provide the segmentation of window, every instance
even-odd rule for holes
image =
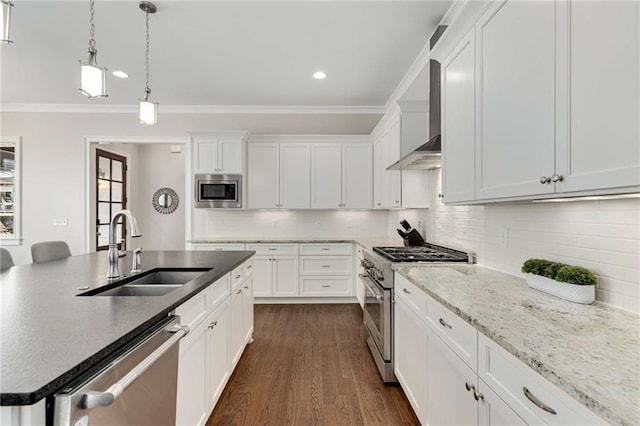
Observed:
[[[20,212],[20,137],[2,137],[0,140],[0,245],[21,245]]]

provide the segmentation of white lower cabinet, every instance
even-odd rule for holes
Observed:
[[[254,296],[259,297],[298,297],[298,255],[286,255],[284,256],[255,256],[254,261]]]
[[[227,274],[204,290],[176,308],[175,313],[181,317],[181,323],[190,326],[190,332],[180,343],[179,352],[176,409],[176,425],[195,426],[203,425],[209,417],[245,347],[251,340],[253,329],[253,297],[251,293],[253,276],[253,259],[249,259],[242,265],[233,271],[235,283],[232,290],[232,273]],[[239,272],[241,277],[235,280]]]
[[[427,423],[426,397],[427,357],[427,340],[426,329],[422,319],[399,293],[396,292],[394,308],[395,331],[394,336],[394,372],[404,391],[415,413],[423,424]]]
[[[399,382],[421,423],[433,425],[505,425],[543,424],[566,425],[606,424],[605,421],[512,355],[403,277],[395,274],[394,335],[394,371]]]

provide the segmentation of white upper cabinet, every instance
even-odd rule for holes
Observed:
[[[223,132],[219,133],[193,134],[193,173],[199,173],[224,174],[243,174],[243,164],[244,164],[246,132]]]
[[[273,143],[250,143],[248,149],[248,208],[310,208],[309,188],[310,184],[310,151],[309,144],[300,143],[289,143],[285,144]]]
[[[372,202],[372,149],[370,143],[337,143],[333,144],[320,143],[311,145],[311,208],[371,208]]]
[[[386,131],[381,133],[374,143],[374,208],[388,208],[401,206],[401,171],[397,170],[386,170],[387,167],[399,160],[400,156],[400,117],[396,117],[395,120]]]
[[[476,27],[478,88],[477,105],[478,132],[476,140],[476,195],[478,199],[487,199],[549,193],[554,191],[553,185],[540,184],[541,176],[552,176],[554,169],[555,135],[555,85],[556,7],[554,2],[548,1],[523,2],[511,0],[495,2],[480,20]]]
[[[279,144],[275,143],[257,143],[248,145],[248,208],[278,208],[279,200]]]
[[[558,140],[564,142],[558,144],[556,152],[557,159],[556,173],[565,178],[556,184],[558,192],[563,192],[624,187],[640,185],[640,1],[574,1],[561,8],[559,16],[568,26],[568,33],[562,40],[559,49],[563,53],[561,67],[562,75],[569,75],[568,90],[559,91],[559,119]]]
[[[283,208],[310,208],[310,145],[306,143],[288,143],[286,144],[280,144],[280,198],[278,207]]]
[[[473,31],[465,37],[449,56],[442,62],[441,69],[442,139],[442,180],[444,202],[457,202],[475,200],[475,194],[475,47],[475,35]]]

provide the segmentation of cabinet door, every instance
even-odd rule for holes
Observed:
[[[194,173],[218,173],[218,143],[216,139],[210,140],[194,140]]]
[[[278,172],[279,166],[279,151],[278,144],[257,143],[248,145],[248,208],[277,208],[279,203],[279,176]]]
[[[310,208],[310,144],[292,144],[280,144],[280,178],[279,207],[286,208]]]
[[[570,98],[568,108],[559,108],[559,113],[564,114],[568,111],[568,124],[558,138],[566,142],[557,146],[557,174],[564,176],[564,180],[556,185],[559,192],[601,189],[640,185],[640,1],[571,1],[568,6],[569,44],[560,59],[569,59],[563,76],[569,74],[569,90],[559,94],[565,99]]]
[[[384,163],[386,159],[386,145],[384,141],[384,134],[380,139],[375,142],[374,149],[374,208],[384,208],[388,207],[386,204],[388,198],[387,195],[389,187]]]
[[[205,323],[207,328],[206,337],[207,348],[208,388],[208,409],[213,408],[223,389],[230,372],[229,363],[229,302],[225,301],[217,310],[210,314]]]
[[[346,144],[342,145],[342,189],[342,207],[347,208],[371,208],[373,195],[372,150],[371,144],[367,143],[359,143],[357,144]]]
[[[341,146],[338,144],[311,144],[311,208],[329,208],[333,209],[342,207],[341,190]]]
[[[237,139],[219,139],[218,144],[218,169],[220,173],[231,174],[242,174],[242,141]]]
[[[230,301],[230,349],[231,359],[230,364],[233,369],[239,360],[245,344],[243,329],[243,295],[242,297],[243,288],[241,287],[231,294]]]
[[[505,426],[526,425],[526,423],[487,385],[480,379],[478,382],[478,391],[482,396],[479,406],[479,426]]]
[[[243,327],[244,341],[249,344],[252,340],[254,315],[253,288],[253,277],[248,277],[243,285],[242,299],[243,301]]]
[[[254,271],[253,280],[253,289],[255,297],[267,297],[272,295],[272,261],[270,257],[255,256],[253,259],[253,267]]]
[[[542,176],[550,176],[554,173],[555,133],[555,95],[556,79],[555,68],[556,26],[555,1],[526,1],[508,0],[495,2],[479,21],[476,28],[477,70],[477,106],[478,130],[476,140],[476,195],[478,199],[484,199],[552,193],[555,185],[539,183]]]
[[[208,323],[204,320],[180,342],[179,353],[176,412],[176,425],[183,426],[203,425],[206,421],[209,410],[208,392],[206,348],[206,334]]]
[[[390,129],[387,135],[386,141],[387,147],[387,155],[384,167],[385,168],[398,161],[400,157],[400,124],[401,116]],[[401,178],[401,171],[397,170],[398,171],[386,171],[388,182],[387,206],[392,207],[401,207],[401,187],[402,183]]]
[[[394,371],[404,391],[416,414],[423,424],[427,423],[426,413],[427,347],[426,325],[402,298],[396,296],[396,301],[394,305]]]
[[[428,400],[427,404],[428,418],[428,423],[432,425],[474,425],[478,423],[478,405],[473,396],[473,392],[466,389],[466,384],[475,386],[477,377],[476,373],[461,360],[428,325],[427,352],[428,365],[427,370],[427,390]]]
[[[272,275],[273,279],[272,283],[273,287],[272,295],[278,297],[293,297],[298,296],[299,279],[298,272],[298,256],[278,256],[272,261],[273,273]]]
[[[456,202],[473,200],[475,195],[475,44],[474,32],[472,31],[456,48],[448,58],[444,60],[441,67],[442,141],[442,183],[445,202]]]

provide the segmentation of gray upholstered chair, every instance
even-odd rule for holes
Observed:
[[[13,267],[15,264],[12,257],[10,253],[7,249],[3,248],[0,248],[0,270],[8,268]]]
[[[31,251],[33,263],[38,263],[70,257],[71,253],[67,243],[63,241],[48,241],[34,244],[31,247]]]

